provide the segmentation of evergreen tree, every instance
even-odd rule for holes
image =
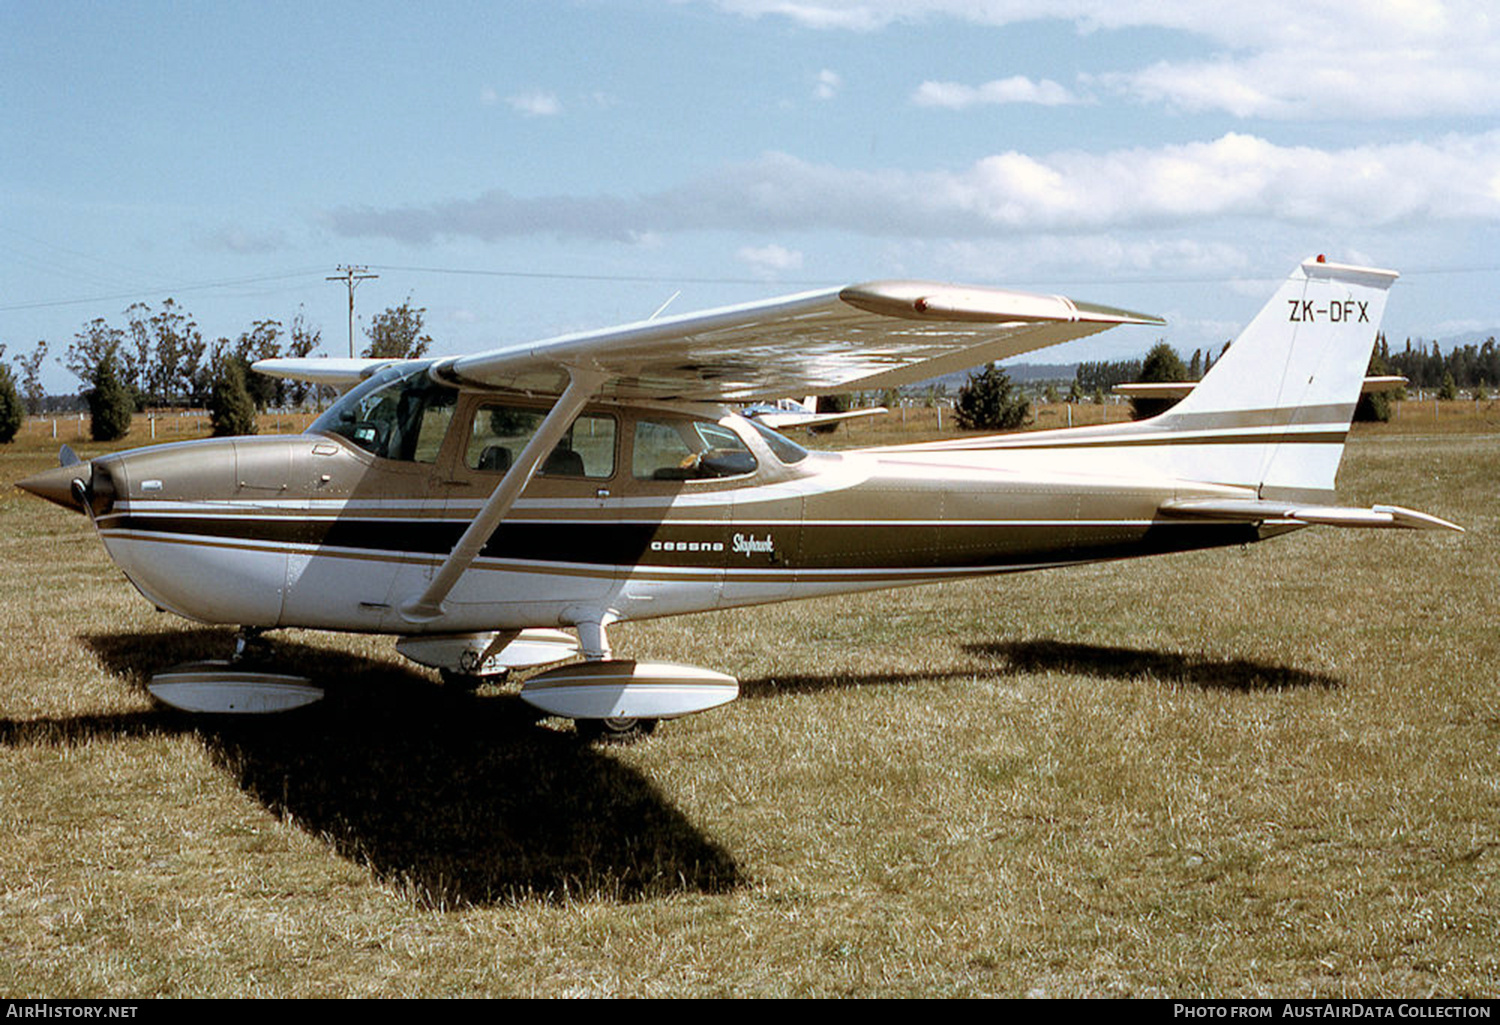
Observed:
[[[24,406],[15,386],[9,367],[0,362],[0,443],[8,443],[12,441],[22,425],[24,413]]]
[[[975,430],[1009,430],[1023,426],[1030,413],[1030,404],[1011,381],[1007,373],[992,362],[977,374],[971,372],[967,383],[960,388],[955,412],[960,428]]]
[[[1452,372],[1444,372],[1438,397],[1441,400],[1449,401],[1458,399],[1458,394],[1456,384]]]
[[[1163,341],[1157,343],[1150,351],[1143,363],[1139,380],[1144,383],[1180,382],[1189,380],[1188,369],[1172,346]],[[1178,399],[1131,398],[1132,418],[1136,420],[1146,419],[1160,414],[1175,405]]]
[[[815,404],[815,411],[819,413],[835,413],[844,412],[852,408],[852,396],[847,394],[832,394],[817,397]],[[812,425],[808,429],[812,434],[831,434],[839,428],[840,420]]]
[[[91,436],[93,440],[105,442],[117,440],[128,433],[135,408],[135,402],[131,390],[120,378],[115,351],[111,348],[97,364],[92,380],[93,387],[87,395],[91,421]]]
[[[412,308],[410,295],[401,306],[390,308],[375,316],[366,333],[371,342],[361,354],[367,358],[416,358],[424,355],[432,343],[432,337],[422,333],[426,308]]]
[[[255,409],[245,382],[243,364],[238,358],[226,353],[219,359],[219,372],[214,383],[209,404],[214,437],[252,435],[257,432]]]
[[[1388,422],[1391,416],[1391,401],[1398,393],[1394,390],[1374,393],[1361,393],[1352,418],[1358,422]],[[1389,372],[1385,358],[1389,348],[1383,344],[1383,337],[1378,337],[1368,365],[1367,374],[1371,376],[1386,376]]]

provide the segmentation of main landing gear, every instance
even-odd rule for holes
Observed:
[[[575,731],[583,742],[617,745],[630,744],[644,739],[654,732],[660,720],[655,718],[614,717],[605,719],[578,719],[574,721]]]
[[[179,665],[154,675],[147,689],[158,701],[183,711],[211,714],[264,714],[289,711],[321,700],[325,692],[305,677],[253,668],[251,664],[265,656],[268,648],[258,628],[243,628],[237,633],[232,657],[228,660],[212,660]]]

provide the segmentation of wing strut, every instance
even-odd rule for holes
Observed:
[[[399,606],[402,618],[411,623],[429,622],[443,615],[443,603],[457,581],[479,555],[489,538],[544,460],[552,451],[575,418],[605,379],[605,375],[571,369],[569,384],[540,426],[458,541],[423,593]]]

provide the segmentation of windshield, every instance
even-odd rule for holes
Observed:
[[[377,374],[345,395],[309,426],[309,431],[341,435],[380,458],[431,463],[435,461],[457,402],[457,391],[431,380],[426,372],[430,363],[395,365]]]
[[[809,454],[806,449],[777,432],[763,425],[754,419],[746,420],[766,441],[775,456],[784,464],[791,465],[805,459]]]

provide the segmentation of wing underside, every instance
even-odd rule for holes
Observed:
[[[599,373],[607,379],[600,392],[604,397],[737,403],[849,389],[898,386],[1081,337],[1123,324],[1162,324],[1161,320],[1128,311],[1074,302],[1063,297],[924,282],[877,282],[655,320],[442,361],[435,373],[478,385],[556,393],[570,368]]]
[[[1162,325],[1160,318],[1046,295],[926,282],[895,281],[869,283],[637,323],[437,361],[432,373],[457,383],[558,395],[578,371],[602,378],[598,397],[738,403],[859,388],[896,387],[1075,339],[1124,324]],[[255,369],[273,375],[348,386],[392,361],[307,359],[283,359],[258,362]]]

